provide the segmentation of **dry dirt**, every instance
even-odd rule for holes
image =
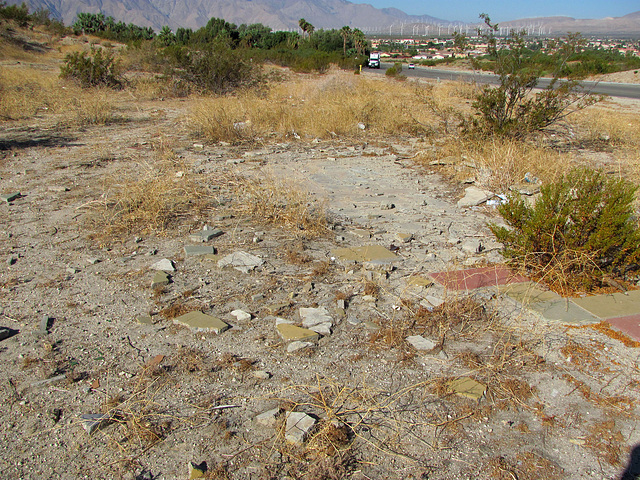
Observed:
[[[458,188],[412,164],[412,155],[435,146],[410,137],[362,142],[298,140],[257,146],[204,145],[187,130],[184,119],[193,100],[133,101],[119,105],[127,123],[60,130],[49,117],[3,124],[0,192],[22,194],[16,201],[0,205],[1,265],[0,276],[0,324],[16,334],[0,343],[2,408],[0,412],[0,477],[8,479],[80,478],[187,479],[189,462],[208,464],[207,478],[260,479],[617,479],[627,465],[629,452],[640,441],[636,404],[640,396],[637,350],[596,330],[545,323],[508,303],[493,291],[480,292],[470,304],[465,296],[433,286],[408,286],[409,276],[501,260],[485,223],[496,214],[488,208],[457,209]],[[96,231],[95,215],[115,197],[108,194],[128,177],[143,176],[166,149],[177,154],[175,168],[163,180],[177,186],[191,179],[211,186],[210,208],[178,218],[178,228],[165,235],[139,233],[105,236],[106,224]],[[287,177],[325,203],[332,221],[325,237],[313,240],[238,214],[242,187],[230,180],[239,175],[262,179]],[[326,307],[335,322],[331,333],[310,347],[291,354],[275,329],[276,316],[299,323],[299,307]],[[215,260],[183,255],[188,235],[207,225],[225,232],[211,242],[221,257],[241,249],[263,258],[265,264],[250,273],[218,268]],[[340,261],[330,252],[335,248],[367,244],[392,245],[402,259],[389,274]],[[283,439],[282,418],[290,410],[307,412],[319,421],[305,445],[289,445]],[[172,316],[195,309],[217,316],[232,326],[221,334],[195,332],[173,323]],[[453,394],[448,382],[469,375],[488,387],[485,396],[478,401]],[[170,285],[151,290],[152,264],[165,257],[176,262]],[[403,340],[409,334],[421,334],[439,344],[431,354],[419,354]],[[81,415],[107,413],[110,420],[89,436],[80,420]],[[283,411],[271,428],[257,423],[255,416],[278,406]],[[444,306],[431,312],[419,303],[431,295],[445,300]],[[239,308],[252,314],[251,320],[238,320],[229,313]],[[413,233],[413,241],[402,243],[399,233]],[[152,324],[140,324],[137,317],[151,314]],[[472,252],[480,240],[486,248],[481,254]],[[42,316],[51,317],[43,333]]]

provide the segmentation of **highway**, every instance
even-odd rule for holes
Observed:
[[[464,81],[471,82],[475,82],[479,84],[488,84],[499,85],[499,78],[497,75],[480,72],[476,73],[465,71],[440,70],[429,67],[422,67],[416,66],[415,70],[409,70],[404,64],[402,74],[410,78],[417,78]],[[631,84],[607,82],[582,81],[581,83],[587,90],[597,94],[602,94],[617,97],[640,99],[640,84]],[[368,71],[383,73],[394,64],[382,63],[380,69],[367,69]],[[551,79],[545,78],[541,78],[538,83],[538,88],[546,88],[549,84]]]

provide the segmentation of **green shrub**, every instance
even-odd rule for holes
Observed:
[[[64,64],[61,68],[61,77],[73,79],[79,82],[84,88],[100,86],[105,86],[113,88],[120,88],[122,84],[120,73],[119,63],[110,52],[105,52],[102,48],[92,48],[90,54],[83,52],[77,52],[69,54],[65,57]]]
[[[640,256],[640,234],[632,205],[637,188],[625,180],[610,178],[601,172],[582,168],[573,170],[560,180],[541,189],[541,197],[530,207],[520,197],[514,196],[498,208],[509,228],[492,224],[490,228],[500,242],[504,243],[504,254],[514,264],[524,269],[535,279],[541,279],[554,288],[566,292],[574,290],[589,290],[600,285],[605,276],[624,277],[629,271],[637,269]]]

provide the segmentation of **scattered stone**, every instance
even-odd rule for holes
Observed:
[[[309,329],[299,327],[291,324],[285,323],[281,323],[276,325],[279,334],[286,342],[297,341],[317,341],[319,338],[319,334]]]
[[[80,417],[83,428],[91,435],[95,431],[99,429],[103,428],[111,423],[112,419],[111,415],[107,414],[84,414]]]
[[[223,231],[219,229],[214,229],[212,230],[208,229],[204,229],[197,232],[190,234],[189,237],[190,240],[196,242],[207,242],[222,235]]]
[[[145,364],[146,367],[151,369],[156,367],[160,365],[164,359],[165,357],[164,355],[160,354],[159,354],[155,356]]]
[[[385,261],[373,260],[375,261],[369,261],[363,262],[363,267],[365,270],[372,271],[388,273],[393,271],[394,267],[392,263]]]
[[[0,341],[4,340],[13,336],[17,334],[18,332],[19,331],[6,327],[0,327]]]
[[[140,324],[148,325],[152,325],[153,324],[152,317],[148,315],[141,315],[136,317],[136,321]]]
[[[99,258],[95,257],[90,257],[92,258],[88,258],[87,261],[90,265],[95,265],[101,262],[101,261]]]
[[[81,271],[80,270],[80,269],[73,267],[67,267],[66,270],[67,273],[71,274],[75,274]]]
[[[417,286],[426,288],[431,286],[435,283],[432,280],[419,275],[414,275],[416,276],[412,276],[407,279],[407,284],[411,286]]]
[[[409,243],[414,237],[414,235],[409,233],[397,233],[396,236],[400,242],[401,241],[403,243]]]
[[[204,149],[204,145],[203,144],[195,143],[193,145],[194,150],[195,149],[200,149],[200,150]]]
[[[45,315],[41,318],[39,333],[42,335],[48,335],[49,333],[50,323],[52,319],[49,316]]]
[[[366,245],[368,246],[342,248],[333,250],[331,254],[335,257],[343,261],[352,262],[369,262],[373,261],[380,262],[391,262],[403,259],[383,246],[377,245]]]
[[[172,261],[168,259],[165,258],[155,263],[151,266],[152,269],[157,270],[169,272],[173,272],[176,270]]]
[[[164,271],[156,271],[154,274],[151,284],[151,288],[154,289],[167,285],[170,283],[170,276]]]
[[[200,478],[204,478],[207,471],[207,462],[202,462],[201,464],[197,464],[194,462],[189,462],[189,480],[197,479]]]
[[[363,298],[363,301],[370,303],[374,303],[378,300],[377,299],[375,296],[371,295],[365,295],[361,298]]]
[[[31,387],[46,385],[57,383],[66,380],[67,378],[66,374],[62,374],[53,377],[41,380],[36,381],[31,383]]]
[[[462,377],[453,381],[449,384],[450,388],[458,395],[478,401],[485,395],[487,386],[469,377]]]
[[[344,299],[338,299],[337,301],[336,299],[336,304],[337,308],[341,310],[345,310],[346,308],[346,303]]]
[[[5,194],[0,194],[0,199],[5,201],[6,203],[10,203],[17,199],[21,196],[20,192],[15,192],[17,193]]]
[[[294,324],[294,321],[292,320],[276,317],[275,324],[276,326],[282,324]]]
[[[463,241],[460,245],[460,247],[463,251],[468,253],[473,254],[481,253],[484,249],[483,245],[481,240],[468,238]]]
[[[207,254],[202,257],[206,260],[214,261],[217,265],[217,263],[220,259],[221,258],[220,255],[216,254]]]
[[[465,189],[465,196],[457,202],[457,206],[460,208],[475,206],[479,205],[485,202],[495,195],[492,192],[485,190],[480,189],[474,186],[470,186]]]
[[[302,325],[307,328],[320,324],[324,323],[328,323],[332,325],[333,320],[331,316],[325,307],[321,307],[317,308],[300,308],[299,313],[300,317],[302,320]]]
[[[396,208],[395,204],[391,203],[384,203],[380,205],[380,208],[383,210],[391,210]]]
[[[12,255],[13,256],[9,256],[7,260],[7,265],[10,266],[14,265],[17,261],[18,259],[17,257]]]
[[[257,370],[253,372],[253,377],[257,379],[266,380],[270,379],[272,375],[268,371]]]
[[[430,351],[434,349],[437,344],[431,340],[425,338],[420,335],[410,336],[406,338],[407,342],[413,346],[416,350],[421,351]]]
[[[244,273],[248,273],[252,270],[262,265],[265,262],[261,258],[243,251],[238,251],[224,257],[218,261],[218,266],[222,268],[230,266]]]
[[[218,318],[205,314],[199,311],[193,311],[173,319],[175,323],[180,324],[188,327],[195,331],[212,331],[219,334],[230,328],[228,324]]]
[[[230,314],[235,317],[238,321],[246,321],[251,320],[252,316],[251,314],[242,310],[238,309],[234,310],[230,313]]]
[[[309,329],[323,336],[327,336],[331,335],[331,331],[332,323],[330,322],[326,322],[318,324],[309,327]]]
[[[540,193],[541,188],[540,184],[536,183],[524,182],[510,186],[509,189],[523,195],[530,196]]]
[[[358,237],[367,239],[371,238],[371,234],[369,230],[363,229],[354,229],[349,232]]]
[[[298,445],[302,445],[317,422],[314,418],[302,412],[290,412],[287,418],[285,426],[285,439],[289,442]]]
[[[49,191],[61,193],[62,192],[66,192],[70,190],[68,187],[62,186],[57,186],[53,185],[55,186],[49,186],[48,189]]]
[[[427,295],[424,297],[424,301],[428,302],[429,306],[434,307],[438,307],[442,305],[445,301],[444,299],[431,295]]]
[[[184,247],[185,257],[197,256],[201,256],[211,254],[215,254],[216,252],[214,246],[191,246],[189,245]]]
[[[310,342],[298,341],[292,341],[294,342],[290,342],[287,346],[287,353],[293,353],[300,350],[307,348],[312,347],[314,344]]]
[[[277,418],[281,411],[279,407],[272,409],[262,413],[256,416],[255,419],[257,423],[266,427],[271,427],[269,428],[275,427],[277,422]]]
[[[347,318],[347,322],[351,325],[357,325],[361,323],[361,320],[354,316],[348,316]]]

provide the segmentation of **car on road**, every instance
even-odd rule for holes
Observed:
[[[410,63],[408,66],[408,69],[415,69],[415,65],[414,63]]]

